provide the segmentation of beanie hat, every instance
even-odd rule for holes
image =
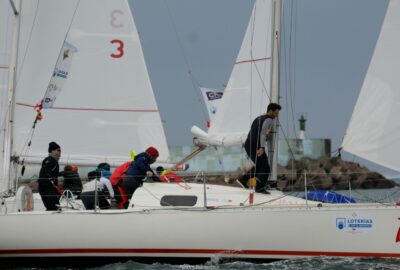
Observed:
[[[67,165],[64,167],[64,171],[73,171],[73,166],[69,165]]]
[[[159,155],[159,153],[157,149],[153,147],[150,147],[146,149],[146,153],[147,153],[152,157],[153,157],[157,158]]]
[[[48,152],[50,153],[54,150],[58,149],[62,149],[61,148],[56,142],[50,142],[49,145]]]

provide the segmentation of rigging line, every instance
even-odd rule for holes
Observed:
[[[75,107],[50,107],[52,108],[48,108],[48,110],[62,110],[81,111],[91,111],[110,112],[159,112],[159,110],[157,109],[128,109],[108,108],[93,108]],[[16,105],[27,107],[35,108],[37,106],[24,103],[17,102]]]
[[[287,59],[285,56],[286,70],[286,75],[285,73],[286,83],[285,87],[286,91],[286,101],[288,114],[287,112],[286,117],[286,127],[290,135],[290,129],[289,127],[291,122],[293,126],[292,127],[293,133],[296,137],[295,119],[294,114],[294,106],[293,108],[294,100],[292,93],[293,87],[291,77],[290,78],[291,70],[291,64],[292,54],[291,54],[293,50],[291,44],[292,46],[292,39],[293,33],[292,35],[293,23],[293,7],[290,10],[290,14],[289,18],[291,23],[289,24],[290,28],[289,51],[289,56]],[[292,162],[295,160],[294,151],[288,141],[288,136],[283,128],[283,125],[280,125],[280,130],[282,131],[283,137],[287,145],[289,152],[290,159]],[[284,51],[288,53],[288,49],[286,47],[286,42],[284,42]],[[293,188],[293,184],[294,183],[290,182],[290,187]],[[287,27],[283,27],[283,31],[285,31]],[[290,114],[293,121],[290,121]],[[284,11],[287,11],[287,7]],[[286,22],[283,20],[283,24]],[[283,40],[286,41],[286,39]],[[292,2],[293,6],[293,1]]]
[[[34,123],[31,129],[30,133],[27,137],[28,143],[26,147],[26,145],[21,149],[20,156],[24,155],[25,157],[28,154],[32,139],[34,134],[34,130],[36,126],[37,118],[36,116],[34,122]],[[72,16],[68,27],[66,33],[64,37],[63,43],[66,41],[68,34],[69,33],[76,14],[81,0],[78,0],[77,5],[76,3],[75,9]],[[57,64],[57,58],[55,62],[53,70],[54,70]]]
[[[284,140],[286,143],[288,147],[290,155],[294,160],[295,158],[294,152],[291,146],[288,141],[289,140],[287,134],[286,135],[285,131],[280,123],[279,118],[277,118],[277,120],[279,124],[280,129],[283,136]]]
[[[250,24],[251,28],[250,47],[250,59],[254,59],[253,54],[253,43],[255,24],[255,19],[257,12],[257,4],[255,1],[253,12],[254,10],[254,15],[251,19]],[[253,71],[253,66],[254,62],[251,62],[250,65],[250,101],[249,99],[250,105],[250,111],[249,118],[251,118],[252,113],[252,109],[251,102],[253,100],[252,95],[253,97],[253,79],[252,81],[253,76],[252,69]],[[258,157],[256,153],[254,160],[254,173],[252,177],[252,173],[251,168],[249,172],[250,178],[251,178],[256,176],[257,166],[257,161]],[[253,150],[251,146],[249,150],[250,154],[250,158],[252,156],[254,149]],[[250,136],[250,145],[252,145],[251,140],[253,136]],[[257,142],[258,141],[260,136],[258,134],[257,138]],[[252,120],[253,119],[249,119],[251,123]],[[258,149],[254,150],[257,152]],[[259,132],[256,133],[259,134]]]
[[[2,98],[4,97],[2,96],[7,94],[9,90],[7,86],[6,91],[1,91],[1,98],[2,104],[0,104],[3,111],[3,108],[10,108],[7,106],[2,106],[7,102],[6,98]],[[9,31],[11,27],[10,26],[10,12],[7,12],[7,18],[6,31],[5,36],[8,37],[9,37],[10,31]],[[9,41],[7,37],[6,39],[5,37],[3,45],[4,43],[5,52],[9,52],[9,50],[10,50],[8,46],[10,42]],[[6,119],[7,112],[4,110],[4,119],[0,119],[1,123],[0,124],[1,127],[5,127],[7,117]],[[2,69],[3,68],[8,70],[9,73],[9,70],[10,66],[8,65],[9,63],[5,64],[7,65],[0,65],[0,69]],[[4,129],[4,133],[5,132],[5,128],[1,130],[1,134],[2,133]],[[3,142],[5,140],[5,136],[3,136]],[[4,75],[4,81],[5,79],[5,73]],[[4,142],[2,144],[2,146],[4,146]],[[7,98],[8,100],[8,95]]]
[[[257,61],[262,60],[267,60],[272,59],[272,55],[271,57],[260,58],[258,59],[254,58],[253,53],[253,40],[255,28],[255,19],[257,12],[257,8],[255,3],[254,5],[254,17],[252,22],[251,23],[252,30],[251,32],[250,55],[251,63],[250,67],[253,67],[253,65],[262,84],[262,88],[265,93],[270,100],[271,98],[265,85],[264,80],[264,79],[256,63]],[[265,51],[267,51],[268,45],[266,42],[265,47],[266,45]],[[262,61],[264,62],[264,66],[267,65],[267,61]],[[250,87],[250,91],[252,94],[252,84]],[[254,80],[250,80],[251,84]],[[252,73],[250,78],[253,78]],[[271,27],[268,28],[271,29]],[[243,62],[245,61],[240,61]]]
[[[36,5],[34,18],[31,27],[29,34],[29,35],[26,48],[21,63],[20,67],[21,66],[20,70],[16,70],[18,71],[16,77],[16,85],[14,86],[14,90],[17,87],[19,80],[23,70],[26,57],[28,50],[29,47],[30,48],[29,44],[30,45],[34,27],[37,21],[37,17],[39,8],[39,4],[40,0],[38,0]],[[20,11],[19,16],[22,16],[23,6],[23,2],[21,2],[21,7]]]
[[[296,55],[296,48],[295,44],[297,39],[296,38],[297,31],[295,30],[296,24],[297,14],[295,4],[296,6],[295,1],[292,0],[291,5],[291,24],[290,31],[291,29],[290,36],[290,63],[289,68],[292,67],[290,70],[289,76],[290,84],[290,95],[291,99],[290,100],[292,116],[293,122],[292,120],[294,133],[296,137],[296,127],[294,119],[295,117],[295,110],[294,106],[295,102],[295,87]],[[293,35],[294,37],[292,41],[292,39]],[[291,71],[293,71],[293,75],[292,73]],[[293,33],[294,30],[294,35]],[[292,47],[293,44],[293,49]],[[293,52],[293,57],[292,55]],[[292,62],[293,59],[293,64]]]
[[[266,94],[269,99],[271,99],[264,82],[264,79],[256,63],[253,53],[253,45],[255,29],[255,22],[257,14],[257,5],[255,1],[254,6],[254,15],[251,22],[251,28],[250,49],[250,59],[254,61],[251,62],[250,69],[250,102],[254,99],[252,98],[253,90],[253,66],[254,66],[256,73],[262,84],[262,88],[263,90]],[[258,155],[255,155],[254,173],[253,177],[255,177],[256,172],[257,168],[257,163]],[[260,132],[261,126],[260,119],[259,120],[259,129],[257,133],[258,135]],[[265,44],[265,49],[267,52],[268,45],[269,44]],[[250,147],[250,156],[254,150]],[[257,136],[257,145],[260,138],[260,136]],[[249,119],[251,124],[253,120],[254,119]],[[264,65],[268,64],[266,63],[268,62],[264,61]],[[250,113],[249,117],[251,118],[252,113]],[[262,103],[262,100],[259,101]],[[252,136],[250,136],[251,140]],[[256,151],[258,150],[257,148]],[[251,112],[251,108],[250,111]]]
[[[63,44],[66,40],[69,33],[73,22],[79,6],[81,0],[78,0],[78,1],[75,8],[73,15],[72,15],[70,23],[67,29],[66,33],[64,37]],[[53,70],[54,70],[57,64],[58,56],[57,59],[56,58],[54,66]],[[61,47],[62,49],[63,45],[62,43]],[[49,84],[51,80],[51,79],[50,77]],[[61,52],[61,49],[60,50]]]
[[[287,68],[288,66],[287,61],[287,57],[286,38],[282,38],[283,51],[285,52],[282,57],[285,60],[281,61],[285,63],[284,69],[285,68],[286,70],[284,74],[285,80],[285,102],[286,108],[289,108],[288,88],[287,75],[288,73]],[[289,132],[290,133],[289,125],[290,121],[289,116],[291,114],[287,113],[286,114],[286,128]],[[285,37],[286,35],[286,30],[285,32],[286,27],[285,20],[283,20],[282,23],[282,30],[283,34],[282,37]],[[285,7],[283,10],[285,11]]]
[[[177,30],[174,19],[173,18],[172,13],[166,0],[164,0],[164,3],[166,7],[168,15],[174,31],[175,35],[185,63],[193,89],[198,99],[198,102],[202,103],[202,96],[199,90],[201,86],[195,78],[193,74],[188,60]],[[202,110],[203,113],[206,119],[208,118],[208,113],[205,106],[201,106]]]
[[[11,89],[7,88],[5,92],[7,96],[6,97],[3,105],[7,104],[8,105],[3,107],[7,109],[4,112],[4,119],[1,119],[2,123],[1,124],[2,127],[4,127],[0,133],[4,133],[2,143],[2,152],[4,153],[7,140],[8,140],[5,135],[7,133],[7,129],[6,124],[8,127],[7,119],[10,119],[11,112],[12,108],[14,91],[16,87],[13,82],[13,88]],[[7,38],[9,36],[10,24],[10,13],[8,13],[7,23],[6,28],[6,34]],[[10,1],[11,6],[12,4],[12,8],[14,11],[14,16],[21,16],[22,2],[21,4],[20,11],[18,14],[15,10],[14,2]],[[8,51],[8,38],[4,40],[6,52]],[[7,65],[8,75],[10,71],[10,68],[15,70],[16,66],[12,67],[8,66]],[[9,87],[11,81],[7,81]],[[11,185],[11,181],[7,184]],[[11,79],[12,81],[15,77]],[[14,64],[17,65],[17,63]],[[13,49],[12,47],[11,50]]]
[[[289,33],[289,40],[287,43],[285,37],[283,45],[284,47],[285,65],[285,77],[286,85],[285,83],[286,103],[287,108],[286,121],[286,127],[290,135],[292,129],[294,136],[297,137],[296,130],[295,108],[294,107],[295,102],[294,93],[294,83],[292,79],[292,70],[296,70],[293,68],[292,60],[295,56],[293,58],[293,50],[292,46],[293,42],[292,40],[293,34],[293,27],[294,23],[293,16],[293,0],[291,3],[291,7],[289,10],[290,14],[287,16],[290,20],[288,28],[290,32]],[[288,27],[284,26],[282,31],[285,31]],[[285,46],[288,42],[289,44],[288,48]],[[283,20],[282,24],[286,25],[285,24],[285,20]],[[286,7],[283,11],[288,10]],[[293,126],[289,127],[291,123]]]
[[[362,198],[363,198],[368,201],[366,202],[372,203],[370,202],[375,203],[377,203],[382,205],[386,205],[389,203],[385,202],[381,201],[383,200],[378,200],[371,197],[366,194],[360,192],[356,189],[354,189],[351,191],[359,195],[361,199]]]
[[[6,54],[10,50],[8,45],[10,44],[9,39],[11,25],[11,21],[10,16],[11,18],[11,13],[9,12],[7,12],[7,18],[6,20],[7,24],[5,25],[6,29],[5,37],[7,37],[8,38],[4,38],[3,42]],[[8,69],[10,68],[9,65],[11,63],[7,63],[5,60],[6,64],[4,65],[0,65],[0,70],[1,68]]]
[[[251,78],[252,78],[253,78],[252,74],[253,66],[254,65],[255,70],[262,85],[262,89],[265,93],[267,97],[271,100],[270,92],[269,94],[267,88],[265,85],[265,79],[261,73],[259,68],[255,62],[256,61],[253,61],[251,67]],[[253,41],[255,25],[255,18],[257,14],[257,7],[255,3],[254,8],[254,17],[251,26],[252,26],[251,37],[251,49],[250,53],[251,55],[251,59],[254,59],[253,52]],[[251,93],[253,92],[252,84],[253,80],[251,79]],[[265,45],[266,46],[265,49],[267,52],[268,46],[267,42]],[[264,63],[264,68],[267,63],[265,61]],[[269,29],[273,28],[271,27],[267,28]],[[271,32],[270,35],[266,35],[269,36],[271,36]],[[257,159],[257,154],[256,156],[256,161]],[[256,171],[256,166],[255,169]]]

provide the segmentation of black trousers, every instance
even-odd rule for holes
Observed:
[[[60,204],[59,200],[60,196],[54,187],[50,186],[41,186],[39,183],[39,193],[41,196],[41,198],[47,211],[53,211],[58,210],[57,204],[58,205]]]
[[[143,183],[142,180],[137,177],[131,176],[126,176],[123,181],[122,184],[122,186],[124,189],[128,198],[130,198],[138,187],[142,186]]]
[[[258,179],[255,190],[258,192],[263,191],[266,185],[270,175],[271,171],[266,153],[260,156],[257,156],[257,151],[256,147],[251,147],[250,145],[246,144],[245,143],[244,147],[248,156],[254,162],[255,166],[252,167],[246,174],[242,176],[242,181],[247,182],[250,178],[255,177]]]
[[[95,204],[96,200],[95,198],[96,192],[94,191],[88,191],[86,192],[82,192],[80,195],[80,197],[84,205],[87,210],[91,210],[95,209]],[[99,191],[97,192],[98,200],[98,204],[100,209],[109,209],[110,207],[110,205],[108,201],[106,196],[103,191]]]

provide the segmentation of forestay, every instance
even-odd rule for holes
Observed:
[[[400,1],[390,1],[378,40],[363,85],[342,145],[344,150],[371,161],[395,170],[400,171],[400,163],[398,160],[400,149],[400,123],[399,119],[400,101],[400,78],[399,74],[400,66]]]
[[[194,126],[191,132],[202,139],[207,143],[213,145],[234,145],[242,143],[245,139],[252,121],[258,116],[266,112],[266,108],[270,99],[272,56],[273,18],[273,1],[269,0],[257,0],[254,5],[252,13],[241,48],[217,112],[211,124],[208,134]]]
[[[49,141],[55,141],[62,146],[62,161],[76,164],[89,165],[104,161],[114,164],[119,164],[130,159],[130,150],[140,152],[153,145],[160,151],[159,161],[168,161],[169,155],[165,135],[145,63],[138,33],[127,2],[123,0],[113,1],[99,0],[71,1],[47,1],[24,1],[23,6],[21,32],[21,42],[19,56],[20,71],[17,83],[14,136],[14,150],[16,155],[25,155],[23,148],[35,117],[33,106],[42,99],[47,88],[65,37],[67,42],[77,48],[68,73],[68,77],[58,96],[53,108],[43,111],[44,119],[37,124],[31,147],[27,155],[28,162],[37,162],[47,155],[47,149]]]

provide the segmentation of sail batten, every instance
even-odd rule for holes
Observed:
[[[400,1],[395,1],[391,0],[389,4],[377,43],[360,93],[342,144],[343,149],[353,154],[378,164],[394,170],[400,171],[400,162],[397,160],[400,152],[400,122],[398,118],[400,107],[400,77],[398,73],[400,69],[400,15]]]

